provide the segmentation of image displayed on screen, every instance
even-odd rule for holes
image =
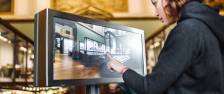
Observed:
[[[122,76],[118,73],[110,71],[107,66],[108,60],[105,53],[110,53],[113,57],[130,68],[133,69],[139,73],[143,74],[143,63],[142,46],[143,48],[142,39],[142,35],[137,33],[119,30],[111,28],[80,22],[72,21],[65,19],[54,17],[54,28],[55,32],[54,37],[54,46],[53,79],[56,80],[84,79],[110,78],[117,78]]]

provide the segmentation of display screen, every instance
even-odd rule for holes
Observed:
[[[130,68],[143,75],[143,61],[144,63],[143,56],[143,51],[142,34],[110,28],[87,23],[80,22],[54,17],[54,37],[53,60],[53,80],[63,80],[86,79],[110,78],[119,78],[122,76],[118,73],[110,71],[107,66],[108,60],[105,53],[110,53],[114,58],[124,64]]]

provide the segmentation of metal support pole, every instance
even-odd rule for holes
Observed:
[[[100,94],[99,86],[97,85],[90,85],[86,86],[86,94]]]

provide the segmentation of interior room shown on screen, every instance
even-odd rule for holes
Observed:
[[[128,64],[129,68],[138,69],[137,72],[141,73],[141,69],[142,65],[135,63],[142,60],[142,44],[141,42],[142,38],[141,34],[119,30],[114,29],[80,22],[73,21],[55,17],[54,20],[54,28],[55,32],[54,39],[54,62],[53,70],[54,80],[82,79],[92,79],[103,78],[120,77],[121,75],[117,73],[110,71],[107,66],[108,60],[107,62],[106,53],[108,52],[115,58],[119,61],[125,64],[129,63]]]

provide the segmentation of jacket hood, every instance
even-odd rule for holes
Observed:
[[[186,19],[197,19],[203,22],[208,26],[219,41],[220,43],[221,49],[223,49],[224,47],[224,17],[219,15],[218,11],[208,6],[196,1],[190,1],[192,2],[188,2],[181,10],[181,16],[178,22]]]

